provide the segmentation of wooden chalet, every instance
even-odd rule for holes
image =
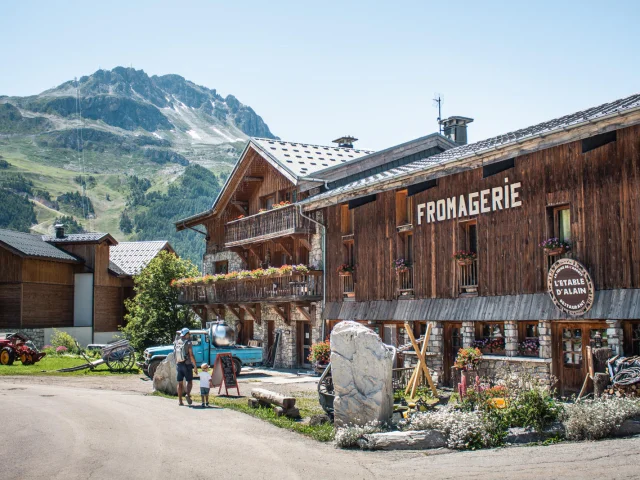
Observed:
[[[0,332],[22,332],[27,334],[40,346],[49,343],[54,328],[66,331],[78,339],[82,344],[95,343],[105,343],[113,339],[119,328],[123,325],[125,312],[124,300],[133,296],[133,277],[162,250],[174,252],[166,241],[152,242],[117,242],[110,234],[101,233],[65,234],[63,226],[57,226],[56,234],[52,236],[33,235],[9,230],[0,230]]]
[[[326,226],[326,302],[322,317],[330,328],[340,320],[359,320],[378,330],[387,343],[405,343],[404,321],[410,322],[419,334],[429,321],[432,325],[430,366],[443,384],[451,383],[451,369],[459,347],[476,345],[485,351],[480,374],[497,377],[503,374],[499,367],[508,366],[512,373],[528,372],[547,380],[557,376],[562,392],[578,391],[586,374],[586,346],[608,344],[617,354],[640,355],[640,95],[636,95],[472,144],[464,144],[401,166],[391,164],[371,165],[372,174],[365,177],[348,169],[319,172],[301,182],[302,210],[322,218]],[[584,287],[585,297],[581,309],[567,313],[571,302],[560,299],[555,304],[548,290],[548,275],[561,259],[593,283]],[[545,249],[539,244],[552,236],[570,245],[570,251]],[[458,117],[452,128],[460,140],[466,138],[464,117]],[[459,251],[472,252],[461,262],[453,257]],[[354,268],[354,272],[335,272],[342,263]],[[366,159],[359,166],[366,171]],[[552,288],[559,296],[563,289]]]
[[[323,298],[324,274],[322,215],[314,213],[309,216],[301,212],[299,203],[310,195],[300,189],[302,179],[312,177],[316,172],[333,167],[337,170],[346,167],[358,171],[362,160],[385,163],[380,159],[412,161],[425,153],[431,155],[452,147],[453,143],[438,135],[419,139],[403,149],[404,155],[391,157],[388,151],[377,154],[352,148],[353,137],[338,139],[339,146],[321,146],[267,139],[251,139],[210,210],[175,223],[177,230],[194,229],[206,236],[206,249],[203,264],[204,274],[211,275],[287,265],[309,265],[310,271],[304,275],[293,272],[282,275],[272,275],[258,279],[246,278],[182,287],[182,302],[191,305],[204,321],[223,317],[238,328],[240,342],[262,344],[266,358],[277,366],[292,367],[308,365],[308,357],[311,344],[323,338],[320,316]]]

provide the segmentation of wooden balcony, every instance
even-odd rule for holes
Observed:
[[[413,297],[414,293],[414,283],[413,268],[409,267],[404,271],[398,272],[398,297]]]
[[[458,264],[458,276],[459,294],[466,296],[478,296],[478,274],[477,259],[473,259],[470,263],[464,264]]]
[[[346,273],[344,274],[340,274],[340,280],[342,287],[343,297],[344,299],[353,300],[355,299],[355,285],[353,275],[350,273]]]
[[[318,301],[322,299],[322,271],[311,271],[307,274],[301,274],[297,273],[274,277],[265,277],[257,279],[240,279],[214,282],[209,284],[199,284],[181,287],[179,289],[179,304],[228,304],[251,303],[278,303],[294,301]]]
[[[293,204],[288,206],[270,210],[229,222],[225,226],[225,248],[260,242],[279,237],[297,234],[311,234],[315,233],[315,224],[300,214],[298,208]]]

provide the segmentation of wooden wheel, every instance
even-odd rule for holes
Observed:
[[[118,349],[112,351],[106,356],[105,360],[107,365],[110,370],[115,371],[121,371],[128,370],[132,368],[135,362],[135,351],[131,346],[126,348]]]

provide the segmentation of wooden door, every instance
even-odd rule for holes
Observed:
[[[640,356],[640,320],[634,320],[632,321],[627,321],[623,322],[624,336],[624,356]]]
[[[558,388],[561,395],[566,395],[579,392],[581,388],[587,373],[586,349],[592,342],[597,332],[601,333],[603,346],[607,345],[606,334],[606,322],[590,322],[568,323],[558,322],[553,324],[554,362],[554,370],[559,382]]]
[[[459,349],[463,347],[462,336],[462,322],[444,322],[444,344],[443,373],[443,384],[454,388],[451,369],[454,365]]]
[[[253,320],[242,320],[241,343],[243,345],[248,345],[249,341],[253,339],[254,329],[254,324]]]
[[[270,354],[272,350],[274,344],[275,338],[275,321],[273,320],[267,320],[267,339],[266,337],[267,352]]]
[[[297,321],[297,342],[298,365],[302,367],[309,368],[311,367],[311,361],[308,359],[311,352],[312,337],[311,326],[310,322]]]

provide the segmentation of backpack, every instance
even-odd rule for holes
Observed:
[[[186,358],[186,342],[185,342],[180,338],[175,341],[174,346],[174,351],[175,355],[176,363],[180,363],[185,362]]]

